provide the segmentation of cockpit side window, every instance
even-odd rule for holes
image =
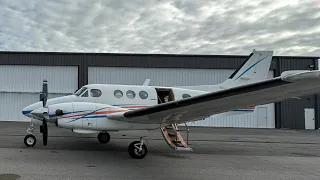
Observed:
[[[82,97],[88,97],[88,91],[84,92],[81,96]]]
[[[78,96],[82,94],[86,89],[87,91],[87,88],[85,87],[80,88],[77,92],[76,91],[74,95]]]
[[[91,89],[90,92],[92,97],[100,97],[102,93],[99,89]]]

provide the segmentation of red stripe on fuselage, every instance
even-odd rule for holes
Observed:
[[[83,114],[79,114],[67,116],[61,116],[64,118],[70,118],[79,116],[83,116],[87,114],[88,113],[81,113]]]
[[[110,114],[118,112],[123,112],[128,110],[110,110],[108,111],[100,111],[92,113],[94,115],[101,114],[99,115],[104,114]],[[78,114],[66,116],[61,116],[64,118],[71,118],[80,116],[84,116],[88,114],[89,113],[80,113],[82,114]]]
[[[244,109],[255,109],[255,106],[247,106],[249,107],[243,108]]]
[[[91,113],[95,115],[98,114],[110,114],[118,112],[123,112],[128,110],[110,110],[108,111],[102,111]]]

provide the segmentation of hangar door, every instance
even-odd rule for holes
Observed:
[[[217,84],[223,82],[235,71],[230,69],[194,69],[172,68],[140,68],[118,67],[89,67],[88,72],[88,82],[91,83],[116,84],[142,85],[145,79],[151,79],[150,85],[169,86],[181,86],[200,85]],[[213,116],[207,119],[200,121],[189,123],[187,125],[194,126],[225,127],[237,127],[260,128],[275,128],[275,122],[274,103],[271,104],[262,105],[256,107],[256,110],[252,113],[243,114],[234,116],[220,117]],[[269,70],[268,78],[273,78],[273,71]],[[257,107],[261,108],[257,111]]]
[[[22,111],[23,107],[35,102],[39,101],[39,93],[42,89],[42,83],[43,79],[47,79],[48,85],[49,98],[63,96],[69,93],[71,93],[78,89],[78,67],[74,66],[34,66],[12,65],[0,65],[0,111],[0,121],[29,121],[29,119],[22,115]]]

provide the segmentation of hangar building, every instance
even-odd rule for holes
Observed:
[[[229,55],[187,55],[165,54],[131,54],[109,53],[71,53],[49,52],[8,52],[2,51],[0,54],[0,80],[1,84],[0,89],[0,120],[5,121],[28,121],[28,119],[22,115],[22,108],[39,100],[39,93],[41,90],[43,79],[47,79],[49,88],[49,98],[61,96],[71,93],[83,86],[89,83],[130,84],[141,85],[147,78],[151,79],[150,85],[175,86],[182,86],[212,84],[217,84],[222,82],[230,76],[241,63],[245,60],[247,56]],[[281,102],[257,106],[254,113],[225,117],[209,118],[201,121],[188,123],[188,125],[194,126],[234,127],[257,128],[279,128],[302,129],[318,129],[320,125],[320,113],[319,95],[313,95],[311,96],[292,99]],[[318,69],[318,61],[319,57],[308,57],[274,56],[272,62],[269,72],[269,78],[279,76],[284,70],[305,70]]]

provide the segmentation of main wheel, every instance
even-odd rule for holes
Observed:
[[[98,141],[103,144],[105,144],[109,142],[110,140],[110,134],[107,132],[102,132],[98,134]]]
[[[26,135],[24,139],[24,142],[27,147],[33,147],[36,143],[36,139],[34,135],[30,134],[28,135]]]
[[[140,159],[144,158],[147,154],[148,150],[147,151],[147,147],[144,143],[141,148],[140,150],[141,142],[139,141],[135,141],[131,143],[128,147],[128,152],[131,157],[135,159]]]

